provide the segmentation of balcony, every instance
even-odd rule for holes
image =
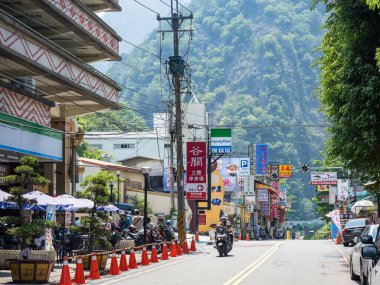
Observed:
[[[15,0],[9,0],[4,3],[0,3],[0,8],[50,40],[68,51],[85,62],[93,62],[105,60],[120,60],[119,51],[119,42],[121,39],[114,30],[110,27],[80,0],[27,0],[23,1]],[[113,2],[111,1],[101,0],[90,2]]]
[[[57,111],[62,111],[64,105],[64,111],[67,117],[71,117],[108,109],[112,108],[115,109],[119,108],[119,93],[121,89],[115,82],[97,71],[82,61],[75,57],[47,39],[35,32],[0,9],[0,80],[4,82],[10,83],[9,78],[15,78],[26,77],[33,78],[34,82],[32,88],[38,90],[35,95],[50,101],[58,103],[58,106],[53,108],[52,117],[58,117],[62,115]],[[57,114],[53,114],[55,108]]]

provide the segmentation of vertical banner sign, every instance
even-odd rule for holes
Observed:
[[[264,216],[270,216],[270,206],[269,202],[261,202],[261,214]]]
[[[330,186],[329,189],[329,203],[330,205],[334,205],[336,201],[337,189],[337,187],[335,186]]]
[[[342,230],[340,219],[340,215],[339,210],[335,210],[330,212],[329,211],[329,215],[331,219],[333,224],[337,227],[339,232],[340,232],[341,234]]]
[[[54,250],[53,241],[53,230],[51,229],[45,229],[45,250],[49,251],[53,251]],[[54,205],[47,205],[46,216],[46,220],[51,221],[55,221],[56,219],[56,206]]]
[[[292,172],[292,165],[288,164],[284,165],[280,165],[279,168],[279,178],[291,178]]]
[[[250,175],[254,175],[256,171],[255,170],[255,165],[254,163],[255,159],[255,155],[254,148],[253,144],[249,144],[248,149],[248,154],[250,161]]]
[[[278,181],[280,182],[279,185],[279,203],[282,205],[286,205],[286,194],[287,190],[286,179],[282,178]]]
[[[346,200],[349,196],[349,192],[350,184],[349,180],[345,180],[339,179],[337,181],[337,199],[338,201],[342,201]]]
[[[210,143],[210,150],[211,154],[224,154],[231,153],[232,149],[232,134],[231,129],[211,129],[210,136],[211,134]]]
[[[206,179],[207,175],[206,158],[207,154],[206,149],[206,142],[187,142],[187,156],[186,187],[185,185],[186,193],[186,198],[189,200],[207,200],[207,183]]]
[[[268,194],[268,190],[266,189],[260,189],[256,190],[258,191],[258,202],[268,202],[269,200]]]
[[[278,181],[279,179],[279,165],[270,165],[269,170],[270,180],[273,181]]]
[[[248,176],[244,176],[244,195],[247,196],[254,196],[254,176],[252,175]]]
[[[256,174],[259,175],[267,175],[268,173],[268,145],[264,144],[260,144],[256,145]]]

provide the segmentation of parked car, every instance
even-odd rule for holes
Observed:
[[[356,237],[360,237],[365,228],[369,225],[369,220],[364,218],[359,218],[357,219],[352,219],[347,222],[342,232],[342,239],[343,244],[345,247],[352,243],[354,238]]]
[[[350,268],[350,276],[352,280],[361,280],[361,284],[366,285],[368,284],[367,280],[368,280],[369,273],[373,266],[373,260],[367,259],[362,258],[362,248],[368,246],[373,245],[377,240],[379,225],[377,224],[375,225],[371,225],[367,226],[360,237],[356,237],[352,240],[355,244],[351,251],[350,256],[349,264]]]
[[[362,248],[362,254],[361,254],[363,259],[370,260],[377,264],[375,264],[375,265],[369,273],[368,280],[368,284],[371,285],[380,285],[380,270],[379,253],[378,246],[375,244],[373,244]]]

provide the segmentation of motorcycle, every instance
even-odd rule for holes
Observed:
[[[230,235],[227,228],[223,226],[217,226],[215,232],[215,240],[216,244],[215,247],[217,248],[220,257],[227,256],[227,255],[232,249],[232,244],[230,240]]]
[[[154,228],[153,224],[149,223],[147,226],[146,237],[146,241],[144,241],[144,230],[136,231],[135,227],[134,226],[130,226],[128,230],[123,230],[123,237],[127,239],[131,239],[133,240],[136,247],[142,246],[146,244],[151,244],[156,243],[156,248],[158,253],[162,253],[162,238],[158,231]],[[148,245],[148,249],[152,248]]]

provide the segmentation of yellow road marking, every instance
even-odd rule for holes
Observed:
[[[334,246],[339,252],[347,264],[348,266],[349,264],[349,263],[341,249],[332,241],[331,242]]]
[[[232,278],[223,284],[226,285],[237,285],[241,283],[248,276],[258,268],[272,255],[276,252],[281,244],[282,243],[278,243],[269,250],[266,252],[255,261],[239,273]]]

